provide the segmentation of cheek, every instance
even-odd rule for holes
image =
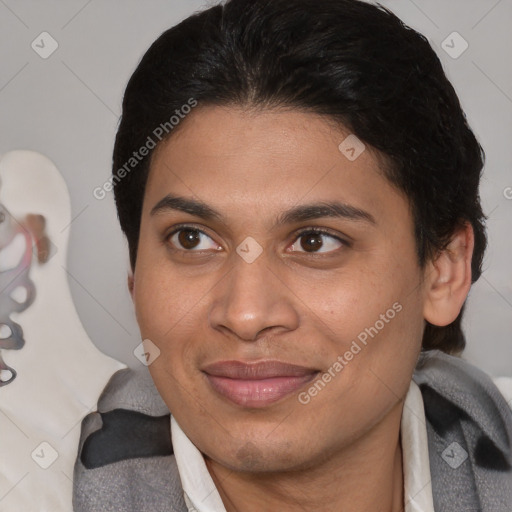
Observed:
[[[340,272],[333,278],[326,279],[306,292],[305,288],[298,292],[307,297],[308,305],[317,317],[314,321],[319,331],[323,332],[325,340],[329,340],[329,358],[333,364],[339,355],[344,356],[344,371],[347,380],[339,379],[333,390],[339,386],[338,391],[342,393],[347,382],[357,383],[361,392],[376,393],[378,388],[386,388],[379,378],[391,384],[396,382],[401,389],[410,378],[409,374],[419,352],[423,327],[421,289],[417,284],[419,277],[418,269],[414,262],[396,264],[392,254],[386,258],[384,254],[363,266]]]
[[[306,307],[305,312],[313,312],[313,320],[321,327],[327,327],[327,333],[337,338],[343,343],[355,337],[366,328],[371,326],[380,320],[380,316],[390,310],[389,316],[394,317],[395,312],[392,308],[394,303],[403,301],[405,288],[399,273],[385,264],[381,258],[380,264],[354,265],[315,279],[312,286],[312,278],[297,279],[293,288],[294,293]]]
[[[172,333],[187,326],[190,322],[190,317],[196,315],[206,288],[195,280],[190,280],[180,276],[179,272],[172,271],[168,265],[155,261],[147,261],[141,260],[135,274],[134,301],[135,312],[142,336],[152,338],[161,343],[168,339]]]
[[[203,349],[200,342],[205,339],[204,332],[205,318],[207,318],[207,295],[211,285],[207,279],[190,279],[169,268],[169,264],[141,259],[135,276],[134,303],[136,316],[142,339],[148,339],[158,347],[159,357],[150,366],[151,374],[158,375],[170,374],[168,385],[173,386],[173,375],[180,381],[193,374],[195,360]]]
[[[194,333],[197,328],[198,300],[191,292],[184,293],[183,283],[178,278],[171,279],[162,272],[152,270],[145,272],[139,272],[134,297],[135,308],[142,339],[148,339],[157,347],[158,355],[148,368],[157,389],[170,410],[183,410],[190,398],[190,394],[197,396],[196,383],[191,377],[195,374],[194,357],[198,356],[194,351]]]

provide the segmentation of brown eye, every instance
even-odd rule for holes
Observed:
[[[182,247],[186,249],[192,249],[196,247],[200,242],[200,235],[198,231],[189,229],[183,229],[178,234],[178,240]]]
[[[333,252],[341,247],[348,244],[330,233],[321,231],[309,230],[311,231],[304,231],[300,233],[290,248],[292,252],[313,253],[322,253]]]
[[[168,242],[176,248],[180,250],[195,252],[209,250],[220,250],[221,248],[214,240],[201,230],[190,227],[184,227],[175,230],[168,238]]]
[[[300,245],[303,250],[307,252],[314,252],[319,250],[323,246],[322,234],[316,233],[308,234],[300,236]]]

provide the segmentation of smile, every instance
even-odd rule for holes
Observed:
[[[262,408],[298,390],[303,386],[313,380],[318,374],[318,370],[276,361],[265,361],[251,364],[237,361],[225,361],[208,366],[203,370],[212,388],[215,392],[239,406],[255,408]]]

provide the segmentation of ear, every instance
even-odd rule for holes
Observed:
[[[130,271],[127,277],[127,280],[128,288],[133,302],[134,296],[134,277],[132,272]]]
[[[433,325],[441,327],[452,323],[458,316],[471,287],[471,266],[474,244],[474,232],[470,223],[466,223],[455,232],[448,246],[432,261],[427,266],[425,273],[425,288],[424,319]]]

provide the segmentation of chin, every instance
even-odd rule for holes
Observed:
[[[283,442],[277,445],[265,441],[257,442],[248,440],[236,443],[232,442],[229,452],[215,453],[213,457],[205,454],[205,458],[214,460],[219,464],[233,471],[255,473],[261,473],[295,471],[306,469],[314,465],[311,459],[301,446],[301,443],[293,444],[289,441]]]

